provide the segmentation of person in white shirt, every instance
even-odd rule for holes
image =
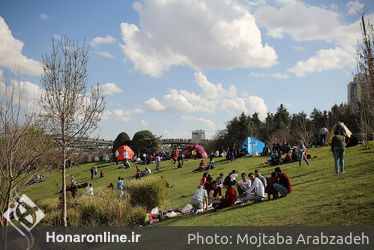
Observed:
[[[207,211],[208,197],[208,195],[206,190],[202,188],[202,185],[199,185],[196,191],[194,193],[191,202],[193,209],[192,207],[191,213],[196,213],[197,210],[204,209],[204,206]]]
[[[251,186],[251,180],[247,179],[247,177],[245,173],[242,173],[241,175],[242,179],[236,184],[238,193],[239,193],[239,196],[246,192]]]
[[[87,192],[89,196],[93,196],[93,189],[92,184],[89,184],[88,189],[87,187]]]
[[[261,180],[252,173],[251,173],[248,175],[252,181],[252,186],[247,190],[243,199],[242,198],[243,203],[245,201],[253,201],[262,200],[265,196],[265,189],[263,184]]]

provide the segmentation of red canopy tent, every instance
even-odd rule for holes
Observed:
[[[193,145],[186,146],[182,151],[182,155],[183,154],[185,158],[207,158],[208,156],[208,155],[204,148],[201,146],[197,144]]]
[[[115,151],[118,151],[119,155],[118,156],[118,160],[124,160],[125,158],[125,150],[128,154],[127,159],[132,159],[132,158],[134,154],[134,153],[130,147],[126,145],[125,146],[121,146]]]

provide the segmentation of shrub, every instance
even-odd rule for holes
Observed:
[[[127,183],[127,189],[130,196],[130,201],[132,206],[139,206],[144,207],[148,210],[157,207],[162,207],[167,199],[167,191],[165,181],[160,178],[161,177],[153,176],[151,177],[144,177],[139,180],[132,180]]]

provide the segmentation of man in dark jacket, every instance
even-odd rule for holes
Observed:
[[[341,129],[337,128],[336,131],[334,131],[335,134],[332,139],[331,146],[331,150],[334,156],[335,165],[335,169],[336,175],[340,173],[339,172],[338,162],[339,160],[341,174],[342,173],[344,173],[344,157],[346,145],[344,133]]]
[[[279,183],[274,183],[273,186],[274,189],[281,194],[281,197],[285,197],[286,196],[290,193],[292,192],[292,188],[290,180],[287,174],[282,171],[278,166],[275,170],[276,173],[279,181]]]

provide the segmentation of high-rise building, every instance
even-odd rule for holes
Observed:
[[[194,130],[196,131],[192,131],[192,141],[195,142],[199,142],[205,140],[205,131],[203,130]]]
[[[361,100],[361,89],[363,85],[367,85],[367,82],[365,78],[363,73],[359,73],[355,75],[353,81],[347,84],[348,97],[348,104],[355,103]]]

